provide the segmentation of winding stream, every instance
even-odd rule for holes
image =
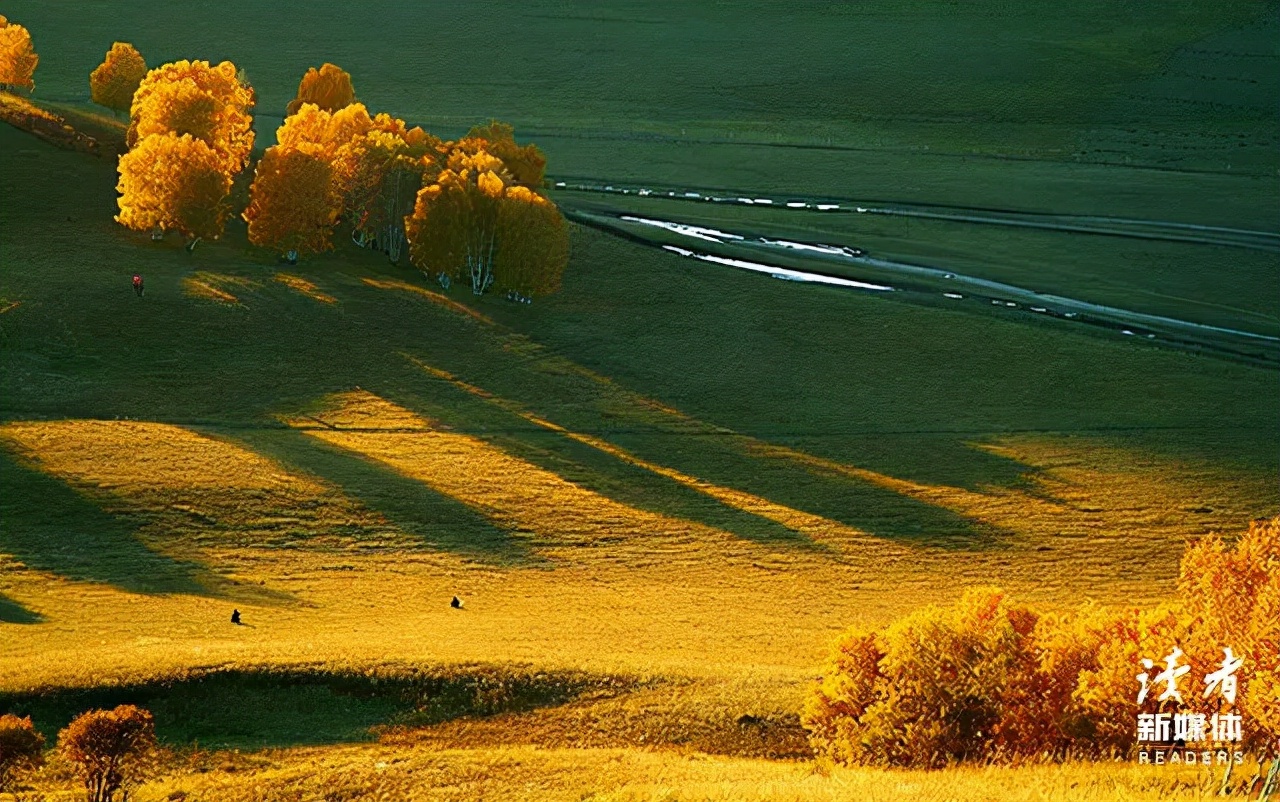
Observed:
[[[1125,336],[1161,342],[1178,347],[1212,351],[1260,364],[1280,365],[1280,337],[1138,312],[1045,293],[930,266],[874,258],[857,249],[838,245],[759,237],[679,222],[628,214],[603,214],[567,209],[570,219],[686,258],[764,274],[779,279],[910,297],[933,296],[960,303],[977,303],[1014,313],[1044,316],[1106,328]],[[817,263],[811,271],[680,247],[636,232],[647,229],[664,232],[689,240]],[[821,272],[819,264],[839,264],[849,269],[866,269],[879,275],[899,276],[904,280],[895,286]]]

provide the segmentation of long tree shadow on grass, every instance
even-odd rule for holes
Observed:
[[[505,452],[587,490],[636,509],[680,519],[723,530],[750,542],[802,549],[823,550],[821,544],[772,520],[743,510],[639,466],[631,465],[598,449],[520,418],[514,413],[481,400],[426,375],[435,404],[411,392],[387,393],[399,404],[423,416],[446,423],[459,433],[480,437]]]
[[[139,538],[136,522],[108,513],[65,483],[24,464],[13,455],[0,448],[0,525],[0,551],[11,555],[32,569],[49,572],[72,580],[106,583],[131,592],[154,594],[177,593],[220,597],[234,594],[237,586],[199,564],[177,560],[148,548]]]
[[[479,718],[567,704],[585,697],[597,699],[625,693],[637,687],[634,680],[609,675],[468,666],[451,668],[403,671],[383,676],[317,669],[231,670],[121,686],[40,690],[18,694],[0,694],[0,711],[31,716],[35,725],[51,739],[75,716],[86,710],[134,703],[153,712],[158,738],[169,745],[198,744],[203,747],[250,749],[369,741],[383,728],[428,726],[466,717]]]
[[[409,392],[395,393],[395,402],[430,418],[441,420],[464,432],[482,431],[512,454],[621,503],[722,528],[748,541],[791,548],[823,550],[822,546],[804,534],[731,502],[735,491],[751,494],[785,508],[822,517],[886,539],[944,548],[985,549],[999,547],[1011,534],[991,525],[979,523],[955,512],[858,479],[834,478],[786,461],[759,459],[732,446],[724,436],[681,433],[651,429],[646,432],[609,432],[606,420],[578,410],[534,410],[553,419],[580,417],[594,424],[587,433],[664,468],[674,468],[708,484],[702,486],[676,480],[521,418],[517,413],[423,373],[433,398],[451,402],[448,406],[432,404]]]
[[[0,623],[26,625],[43,622],[43,617],[1,594],[0,595]]]
[[[256,452],[284,464],[318,476],[342,489],[344,493],[384,516],[405,533],[420,539],[425,545],[478,561],[506,565],[536,564],[540,560],[533,551],[510,532],[497,526],[480,513],[418,481],[406,477],[363,457],[319,441],[297,429],[236,430],[233,436]]]
[[[961,550],[983,550],[1007,548],[1014,532],[861,478],[808,468],[801,460],[763,458],[735,447],[732,442],[715,435],[684,436],[681,450],[672,450],[671,437],[661,434],[624,434],[612,439],[633,453],[680,468],[707,480],[763,497],[778,504],[835,521],[884,540],[938,548]]]

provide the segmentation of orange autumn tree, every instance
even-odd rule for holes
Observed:
[[[839,763],[936,766],[963,759],[1008,760],[1023,756],[1122,755],[1136,746],[1138,714],[1193,712],[1209,721],[1222,712],[1242,716],[1242,748],[1270,764],[1267,783],[1280,780],[1280,518],[1256,521],[1234,544],[1212,535],[1188,546],[1181,561],[1177,599],[1145,611],[1088,606],[1076,614],[1043,615],[1010,605],[999,591],[970,591],[953,607],[922,609],[877,632],[851,630],[840,637],[801,717],[816,753]],[[1139,690],[1149,674],[1178,666],[1187,669],[1177,695]]]
[[[340,212],[340,196],[337,191],[330,159],[323,149],[313,144],[303,143],[298,145],[277,145],[268,149],[258,164],[250,191],[251,201],[243,216],[248,224],[248,237],[253,244],[283,253],[292,264],[300,254],[317,253],[332,248],[331,233]]]
[[[0,17],[0,89],[18,87],[30,90],[34,88],[33,75],[40,58],[34,51],[29,31],[21,25],[9,23],[4,17]]]
[[[235,64],[225,61],[213,67],[207,61],[183,61],[163,65],[150,71],[142,81],[133,97],[131,112],[132,121],[125,139],[130,148],[152,134],[188,134],[203,141],[221,155],[230,176],[240,173],[247,164],[254,142],[251,111],[255,101],[253,90],[239,80]]]
[[[403,227],[426,170],[425,163],[434,163],[438,141],[418,128],[408,129],[403,121],[381,113],[371,118],[363,104],[354,103],[331,113],[310,102],[299,107],[277,131],[278,150],[271,169],[254,178],[266,182],[254,196],[261,201],[246,211],[246,219],[252,219],[251,231],[261,232],[254,241],[266,247],[279,247],[292,260],[300,253],[328,249],[332,227],[343,214],[353,224],[353,240],[364,247],[375,242],[396,261],[405,241]],[[306,182],[310,188],[298,190],[298,196],[308,198],[311,212],[292,213],[279,205],[294,194],[287,186],[296,180]],[[331,186],[320,204],[316,160],[329,167]],[[288,224],[305,227],[308,235],[283,236]],[[287,245],[295,239],[302,245],[298,249]],[[285,157],[291,149],[304,153]],[[424,164],[423,156],[432,155]]]
[[[30,717],[20,717],[10,714],[2,714],[0,718],[0,793],[15,790],[12,786],[19,775],[42,764],[45,738],[34,726]]]
[[[350,74],[333,64],[325,62],[319,70],[313,67],[309,69],[300,82],[296,97],[287,105],[286,116],[291,116],[296,113],[306,104],[313,104],[325,111],[334,112],[356,102]]]
[[[227,61],[214,66],[202,61],[177,61],[149,71],[134,94],[131,109],[132,120],[126,138],[131,150],[119,162],[120,213],[116,220],[134,230],[152,230],[154,239],[173,229],[189,237],[188,251],[203,238],[219,238],[230,212],[226,202],[234,177],[246,167],[254,143],[251,112],[254,101],[253,89],[243,84],[234,65]]]
[[[498,157],[511,175],[514,183],[534,189],[541,187],[544,181],[546,160],[540,149],[532,144],[521,146],[515,142],[513,126],[496,120],[491,120],[488,124],[472,128],[458,146],[464,149],[479,147]]]
[[[556,290],[568,256],[567,231],[558,210],[549,200],[524,186],[512,185],[512,177],[499,158],[483,150],[471,153],[456,149],[433,183],[420,189],[412,216],[405,221],[412,261],[428,275],[443,275],[469,282],[474,294],[481,295],[495,285],[519,293],[547,292]]]
[[[250,191],[251,201],[243,216],[248,223],[249,239],[253,244],[275,250],[294,263],[301,254],[317,253],[332,248],[331,235],[342,209],[343,182],[334,168],[337,150],[368,130],[373,124],[365,108],[358,104],[345,106],[334,114],[308,102],[286,119],[276,132],[277,144],[267,150],[257,167]]]
[[[131,798],[130,787],[142,779],[147,770],[149,761],[157,746],[153,716],[149,711],[132,705],[121,705],[111,710],[90,710],[76,717],[58,735],[58,749],[75,770],[85,786],[88,802],[113,802],[122,790],[126,799]]]
[[[353,240],[363,247],[377,246],[394,262],[398,262],[406,242],[405,219],[412,211],[426,174],[438,172],[443,149],[441,141],[416,127],[409,130],[401,120],[379,113],[369,130],[340,147],[336,154],[336,166],[343,188],[344,208],[353,229]]]
[[[1178,585],[1187,635],[1182,643],[1193,676],[1200,678],[1221,670],[1230,648],[1232,658],[1242,661],[1238,670],[1236,701],[1230,702],[1218,693],[1204,693],[1200,682],[1191,704],[1207,715],[1222,712],[1231,705],[1253,725],[1245,734],[1246,745],[1277,758],[1280,748],[1280,517],[1254,521],[1246,532],[1233,545],[1216,535],[1200,539],[1188,548],[1182,560]]]
[[[93,102],[108,108],[117,113],[130,111],[134,94],[147,73],[147,67],[141,54],[130,43],[114,42],[103,61],[90,75],[91,98]]]
[[[189,239],[189,251],[202,238],[215,239],[220,236],[230,212],[227,200],[233,179],[226,169],[225,157],[202,140],[187,134],[180,136],[171,133],[148,136],[121,158],[119,163],[118,204],[121,212],[114,219],[132,230],[160,232],[177,231]]]

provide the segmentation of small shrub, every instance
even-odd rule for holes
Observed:
[[[76,767],[85,785],[88,802],[112,802],[125,786],[140,779],[156,747],[153,716],[150,712],[132,705],[121,705],[112,710],[91,710],[80,715],[59,733],[59,748],[67,759]]]
[[[42,754],[45,741],[44,736],[35,729],[29,717],[21,718],[14,715],[6,714],[0,717],[0,792],[12,790],[12,784],[20,773],[38,767],[42,761]]]

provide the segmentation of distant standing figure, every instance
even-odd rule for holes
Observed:
[[[231,622],[235,625],[241,625],[241,615],[239,609],[233,609],[233,613],[231,615]]]
[[[450,606],[454,609],[462,609],[462,602],[458,597],[454,596],[452,599]]]
[[[142,297],[144,293],[143,279],[140,274],[134,274],[132,280],[132,284],[135,292],[138,297]]]

